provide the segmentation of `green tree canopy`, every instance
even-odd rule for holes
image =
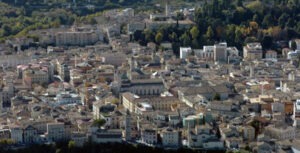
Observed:
[[[198,26],[193,26],[191,30],[190,29],[190,33],[192,37],[192,39],[197,39],[199,35],[199,33],[200,33],[198,28],[196,27]]]
[[[160,32],[158,32],[155,37],[155,41],[158,45],[159,44],[162,42],[163,38],[163,34]]]

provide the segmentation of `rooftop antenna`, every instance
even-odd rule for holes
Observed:
[[[165,0],[165,16],[169,16],[170,14],[170,7],[169,6],[170,0]]]

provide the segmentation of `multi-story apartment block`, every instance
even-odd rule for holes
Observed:
[[[278,127],[270,125],[265,128],[265,133],[264,131],[265,135],[266,135],[273,139],[282,140],[293,140],[296,136],[296,131],[295,127],[290,126],[286,127]]]
[[[48,123],[47,126],[47,137],[49,141],[57,142],[60,141],[64,141],[65,139],[65,127],[64,123]]]
[[[17,126],[15,127],[10,128],[11,134],[11,138],[15,143],[20,144],[18,143],[23,143],[23,129],[20,127]]]
[[[56,45],[59,46],[72,45],[81,46],[90,45],[95,43],[99,40],[97,35],[95,32],[91,31],[72,31],[68,32],[58,32],[55,37],[56,37]]]
[[[158,140],[157,135],[157,131],[153,129],[142,129],[141,132],[141,140],[143,143],[150,144],[152,145],[157,144],[157,138]]]
[[[244,59],[251,60],[261,60],[263,56],[263,54],[262,47],[260,43],[248,43],[245,47],[244,45],[243,51],[243,55]]]
[[[165,147],[179,147],[180,145],[180,135],[179,131],[176,130],[171,128],[165,128],[165,129],[161,131],[160,135],[162,139],[162,145]]]
[[[227,60],[227,55],[228,57],[227,52],[227,43],[218,43],[220,44],[216,44],[215,43],[213,52],[214,54],[214,61],[219,62],[226,62]]]

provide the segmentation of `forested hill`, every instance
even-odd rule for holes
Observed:
[[[178,52],[179,46],[190,46],[194,48],[200,48],[204,45],[213,44],[216,42],[225,41],[231,46],[237,46],[240,50],[245,43],[254,42],[261,42],[264,50],[273,49],[280,53],[281,47],[287,47],[286,42],[292,39],[300,37],[300,0],[257,0],[253,1],[237,0],[210,0],[212,1],[203,2],[195,11],[195,15],[193,19],[197,25],[187,30],[176,29],[178,28],[163,27],[155,31],[146,30],[140,34],[136,34],[136,40],[144,44],[152,41],[157,38],[156,43],[167,41],[172,43],[174,47],[173,49]]]
[[[175,5],[185,7],[184,4],[190,4],[189,6],[197,6],[193,20],[195,21],[197,26],[185,31],[181,31],[177,29],[173,29],[163,28],[158,31],[144,32],[138,40],[145,43],[154,40],[155,35],[159,34],[163,36],[162,41],[169,41],[174,44],[186,46],[199,47],[205,44],[210,44],[216,41],[221,41],[226,40],[229,45],[242,46],[245,42],[258,41],[263,42],[264,48],[271,48],[274,42],[280,40],[290,40],[288,39],[299,37],[300,33],[300,0],[170,0],[171,6]],[[45,28],[57,27],[61,25],[72,25],[75,20],[88,19],[84,22],[91,24],[95,24],[94,18],[85,18],[85,16],[113,8],[132,7],[141,11],[147,11],[150,9],[156,11],[163,11],[158,9],[155,4],[159,3],[163,4],[165,0],[76,0],[77,9],[74,5],[73,0],[3,0],[0,3],[0,41],[12,37],[25,35],[30,30]],[[84,7],[90,4],[95,8]],[[192,31],[197,31],[197,35],[192,34]]]
[[[2,2],[12,5],[19,6],[39,7],[44,7],[44,8],[48,6],[54,7],[55,6],[60,6],[72,4],[76,3],[76,5],[82,6],[90,4],[91,5],[97,5],[98,7],[102,6],[107,6],[111,5],[118,6],[127,6],[134,5],[138,3],[146,3],[149,1],[150,3],[150,0],[146,1],[148,0],[2,0]]]

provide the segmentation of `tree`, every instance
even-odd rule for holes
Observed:
[[[235,43],[240,44],[242,43],[242,41],[243,37],[242,39],[243,35],[241,30],[242,29],[238,27],[238,28],[235,29]]]
[[[235,1],[236,6],[238,6],[242,7],[243,5],[243,4],[242,0],[236,0],[236,3]]]
[[[214,36],[214,32],[211,26],[209,26],[205,35],[207,39],[212,40]]]
[[[250,34],[254,36],[257,34],[259,27],[257,23],[258,22],[253,21],[251,22],[249,22],[249,26]]]
[[[193,26],[191,30],[190,29],[190,33],[192,37],[192,39],[197,39],[199,35],[200,32],[199,31],[197,27],[198,26]]]
[[[94,120],[93,124],[98,127],[99,127],[99,128],[103,126],[106,122],[104,119],[97,119],[95,120]]]
[[[73,151],[75,147],[75,141],[71,141],[73,140],[69,141],[68,146],[69,152],[73,152]]]
[[[278,23],[280,27],[281,26],[282,29],[286,24],[287,20],[289,17],[290,16],[286,13],[283,13],[278,19]]]
[[[10,145],[14,144],[14,141],[11,139],[4,139],[0,140],[0,147],[3,146]]]
[[[254,14],[252,20],[255,22],[259,23],[260,20],[257,14]]]
[[[226,40],[229,45],[235,45],[234,40],[235,42],[235,32],[236,26],[232,24],[228,25],[226,27],[226,33],[225,31],[226,36]]]
[[[9,36],[11,33],[11,27],[8,25],[4,25],[2,28],[4,32],[3,35],[4,36]]]
[[[264,9],[264,5],[265,6],[260,0],[255,0],[257,1],[253,1],[246,5],[246,9],[247,8],[253,12],[258,12],[256,13],[262,14]]]
[[[286,24],[286,27],[294,27],[295,25],[294,19],[290,18],[289,18]]]
[[[300,34],[300,22],[298,22],[296,28],[297,33]]]
[[[264,37],[261,43],[264,50],[265,49],[270,49],[272,46],[273,42],[273,38],[271,36],[268,35],[264,36]]]
[[[246,37],[245,42],[246,43],[251,43],[259,41],[254,37]]]
[[[71,150],[75,147],[75,141],[69,141],[68,145],[68,149]]]
[[[111,102],[113,103],[111,104],[115,104],[118,105],[119,103],[119,99],[118,98],[114,98]]]
[[[153,31],[149,30],[151,29],[146,29],[143,31],[144,37],[145,35],[145,40],[148,42],[153,42],[154,41],[153,38],[154,40],[154,35]]]
[[[158,44],[160,44],[163,39],[163,34],[160,32],[158,32],[155,37],[155,42]]]
[[[291,48],[292,50],[296,50],[297,49],[297,45],[295,41],[293,40],[291,43]]]
[[[271,26],[275,25],[274,24],[273,16],[269,13],[264,17],[264,18],[262,22],[262,24],[265,28]]]
[[[213,100],[219,100],[217,101],[221,100],[221,97],[219,93],[216,93]]]
[[[191,44],[191,39],[189,35],[189,33],[185,32],[182,36],[181,34],[180,40],[182,45],[185,46],[190,46]]]
[[[169,39],[173,42],[174,42],[178,41],[178,37],[176,33],[175,32],[171,32],[173,33],[169,35]]]
[[[176,20],[184,20],[184,14],[180,12],[177,12],[176,16]]]

